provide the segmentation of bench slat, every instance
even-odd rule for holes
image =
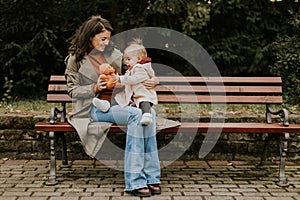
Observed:
[[[263,123],[255,123],[251,122],[239,123],[228,123],[230,122],[222,123],[218,123],[198,122],[200,123],[192,122],[182,122],[180,127],[170,128],[159,131],[162,132],[170,132],[168,133],[177,132],[200,132],[205,133],[209,130],[210,133],[222,131],[228,133],[270,133],[295,132],[299,132],[300,125],[295,124],[291,124],[287,127],[280,124],[272,123],[273,124]],[[46,122],[39,122],[35,124],[35,130],[40,131],[50,131],[61,132],[76,131],[68,122],[56,122],[56,124],[52,125]],[[112,125],[110,132],[123,132],[127,129],[124,127],[120,127],[116,125]]]
[[[282,104],[283,100],[281,96],[228,96],[224,96],[192,95],[158,95],[158,99],[159,103],[179,103],[177,102],[184,103],[200,103],[204,104],[209,103],[220,103],[225,104],[223,103],[232,104],[250,104],[248,103],[255,104]],[[47,97],[47,102],[61,102],[72,103],[72,99],[66,94],[48,94]],[[109,96],[103,96],[103,99],[109,99]]]
[[[157,93],[168,92],[182,92],[189,93],[187,92],[200,93],[225,93],[223,92],[230,93],[252,93],[250,94],[261,93],[267,94],[269,93],[276,94],[281,94],[282,90],[280,86],[209,86],[199,86],[193,85],[189,86],[185,85],[158,85],[156,88]],[[49,84],[48,88],[48,92],[51,93],[66,93],[67,91],[67,86],[64,84]]]
[[[192,95],[182,95],[178,96],[170,95],[162,95],[158,96],[158,101],[161,103],[174,103],[178,102],[185,103],[204,103],[202,104],[211,103],[220,103],[225,104],[223,103],[232,104],[270,104],[268,103],[277,104],[281,104],[283,100],[281,96],[227,96],[218,96]]]
[[[186,77],[178,76],[159,76],[161,82],[178,83],[178,82],[203,83],[221,83],[221,82],[225,84],[232,83],[236,83],[240,84],[247,83],[262,83],[277,84],[281,84],[282,82],[281,77],[209,77],[189,76],[184,76]],[[50,80],[50,81],[57,82],[64,82],[66,81],[64,76],[62,75],[51,75]]]
[[[222,83],[226,84],[235,83],[242,84],[247,83],[252,83],[256,84],[260,83],[277,84],[281,84],[282,82],[281,77],[205,77],[189,76],[181,77],[163,76],[159,76],[160,82],[167,82],[174,83],[183,82],[187,82],[194,83],[192,82],[199,83],[207,83],[205,84],[214,83]]]
[[[66,84],[66,80],[64,75],[51,75],[50,78],[50,82],[65,82]]]
[[[48,87],[48,92],[52,93],[55,92],[65,92],[66,94],[67,90],[67,85],[65,84],[49,84]]]
[[[181,92],[208,93],[249,93],[253,94],[258,93],[262,93],[266,94],[270,93],[275,94],[275,93],[280,94],[282,93],[282,90],[280,86],[198,86],[192,85],[192,86],[172,85],[160,85],[156,87],[156,91],[159,93],[164,92]]]
[[[70,103],[72,102],[72,98],[69,95],[65,94],[47,94],[47,102],[63,102]]]

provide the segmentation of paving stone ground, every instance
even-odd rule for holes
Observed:
[[[162,194],[143,199],[156,200],[230,200],[300,200],[300,162],[288,162],[286,168],[286,173],[290,185],[287,187],[280,187],[275,184],[278,177],[278,163],[268,163],[265,168],[257,168],[254,162],[236,161],[232,162],[224,161],[176,161],[162,169]],[[2,160],[0,162],[1,166],[0,181],[0,200],[132,200],[141,199],[124,192],[124,185],[123,172],[108,167],[98,161],[95,164],[93,160],[76,160],[71,162],[72,168],[62,168],[58,167],[57,175],[59,183],[55,186],[45,186],[44,183],[48,176],[49,170],[49,160]]]

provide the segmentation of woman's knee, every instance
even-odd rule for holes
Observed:
[[[129,107],[129,114],[130,114],[129,118],[134,120],[141,119],[142,113],[141,109],[134,107]]]

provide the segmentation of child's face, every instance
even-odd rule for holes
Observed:
[[[131,68],[140,61],[140,58],[134,53],[132,53],[128,52],[130,53],[125,53],[124,58],[125,63],[129,69],[130,68]]]

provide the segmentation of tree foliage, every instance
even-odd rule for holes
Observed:
[[[1,66],[0,71],[2,75],[0,79],[2,95],[8,91],[13,98],[24,97],[44,96],[46,89],[48,77],[52,74],[62,74],[65,68],[63,60],[67,53],[68,43],[78,27],[91,15],[100,14],[112,22],[116,33],[134,28],[148,26],[169,28],[186,34],[200,43],[212,57],[217,65],[222,75],[281,75],[285,79],[292,80],[285,84],[287,94],[292,91],[297,91],[292,86],[296,79],[291,79],[284,70],[287,66],[291,70],[297,70],[299,53],[299,35],[292,31],[297,29],[297,21],[295,17],[300,11],[299,0],[285,0],[278,2],[272,2],[268,0],[143,0],[96,0],[92,1],[72,0],[54,0],[50,1],[44,0],[0,0],[1,24],[0,37],[1,49],[0,62]],[[166,52],[150,50],[150,54],[160,63],[172,66],[183,73],[189,75],[194,73],[193,68],[184,60]],[[13,82],[13,87],[8,90],[4,87]]]
[[[292,17],[289,11],[293,9],[293,2],[284,1],[279,3],[273,3],[269,1],[253,0],[227,0],[229,1],[216,0],[212,5],[211,12],[211,19],[205,33],[205,37],[199,38],[213,57],[219,68],[224,75],[239,75],[244,74],[257,75],[255,74],[266,75],[270,73],[265,70],[269,61],[263,56],[263,52],[268,44],[269,44],[273,41],[278,33],[287,28],[286,22]]]
[[[295,15],[294,19],[290,22],[291,28],[286,30],[282,33],[277,36],[276,40],[269,45],[266,51],[266,56],[270,55],[270,60],[272,61],[272,65],[270,65],[271,73],[279,76],[283,77],[283,88],[285,96],[286,101],[292,104],[300,105],[300,43],[300,13]]]

